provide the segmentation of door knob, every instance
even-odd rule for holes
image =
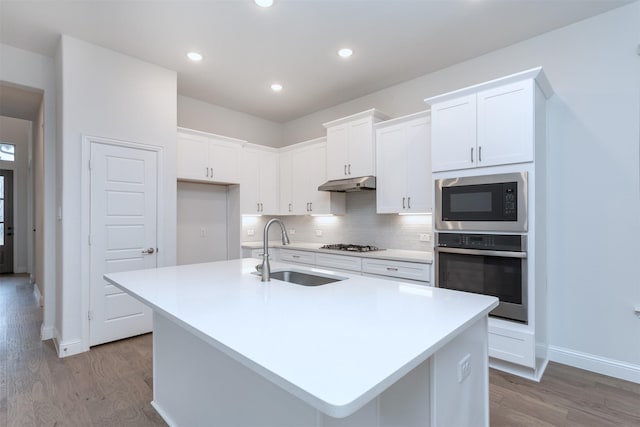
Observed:
[[[142,251],[143,254],[152,254],[156,251],[152,247]]]

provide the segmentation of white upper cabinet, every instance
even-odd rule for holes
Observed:
[[[377,213],[431,213],[431,198],[432,190],[431,186],[430,137],[430,121],[428,112],[423,112],[381,123],[376,126],[377,173],[376,184],[376,195]]]
[[[334,180],[355,177],[375,175],[375,146],[373,125],[378,122],[390,118],[374,108],[357,114],[323,124],[327,129],[326,171],[328,180]]]
[[[290,195],[281,195],[280,206],[280,214],[304,215],[329,214],[341,215],[345,213],[345,198],[344,194],[333,193],[318,191],[318,186],[326,182],[325,160],[326,156],[326,142],[322,139],[310,141],[290,150],[281,153],[281,169],[280,173],[281,181],[281,190],[287,192],[290,188]],[[282,182],[288,174],[290,178],[290,185]],[[282,161],[287,161],[288,158],[291,166],[283,165]],[[285,169],[290,168],[290,174]]]
[[[242,149],[242,178],[240,188],[240,202],[242,214],[257,214],[274,215],[278,214],[279,203],[278,200],[278,154],[277,150],[268,148],[262,148],[256,145],[249,144]]]
[[[279,153],[279,215],[293,215],[293,175],[292,151],[283,151]]]
[[[177,178],[183,180],[236,184],[240,182],[240,159],[243,141],[186,129],[179,129],[177,136]]]
[[[424,100],[431,105],[432,117],[432,166],[434,172],[528,162],[534,161],[534,144],[537,124],[544,123],[544,115],[536,113],[536,108],[542,100],[552,95],[552,90],[541,68],[538,68]]]

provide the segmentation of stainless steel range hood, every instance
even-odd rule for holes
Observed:
[[[352,192],[368,190],[375,190],[376,186],[376,178],[373,176],[365,176],[363,177],[351,178],[329,181],[319,186],[318,190],[322,191],[339,192]]]

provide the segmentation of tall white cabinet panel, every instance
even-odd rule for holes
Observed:
[[[243,141],[216,135],[185,129],[179,127],[177,137],[177,178],[181,180],[235,184],[240,183],[240,158]]]
[[[436,172],[530,162],[534,161],[535,124],[538,119],[535,112],[537,85],[542,96],[548,96],[551,90],[545,79],[536,79],[534,73],[521,73],[505,79],[501,79],[425,100],[432,108],[432,151],[433,171]]]
[[[375,145],[373,125],[378,122],[390,118],[374,108],[366,111],[323,124],[327,129],[327,163],[326,168],[328,180],[333,180],[364,176],[372,176],[376,174],[375,167]]]
[[[260,148],[257,146],[252,145],[244,147],[242,155],[242,178],[240,190],[241,208],[241,214],[259,214],[274,215],[278,213],[279,202],[278,201],[278,152],[272,149]]]
[[[376,127],[377,171],[377,193],[376,197],[377,213],[431,213],[431,193],[430,138],[430,123],[428,111],[380,123]]]

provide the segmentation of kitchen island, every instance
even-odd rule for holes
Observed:
[[[488,385],[487,314],[499,303],[496,298],[286,264],[272,262],[272,271],[290,269],[328,276],[336,275],[345,280],[318,286],[305,286],[274,280],[264,284],[254,272],[258,259],[244,259],[110,274],[104,278],[150,306],[154,313],[153,362],[153,405],[169,425],[182,426],[204,425],[237,426],[387,426],[488,425]]]

